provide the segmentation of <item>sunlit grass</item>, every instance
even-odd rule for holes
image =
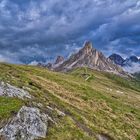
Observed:
[[[95,137],[88,134],[87,130],[92,131],[97,134],[102,133],[108,134],[118,140],[127,139],[135,140],[139,135],[140,121],[140,87],[138,82],[134,80],[130,79],[124,79],[115,75],[95,71],[85,68],[76,69],[66,74],[53,72],[47,70],[47,69],[29,66],[21,66],[4,64],[0,64],[0,79],[4,81],[8,82],[18,87],[26,89],[35,97],[34,101],[40,102],[44,105],[41,109],[45,109],[47,105],[53,106],[66,113],[66,118],[57,118],[57,114],[55,117],[59,120],[58,125],[53,125],[49,127],[47,139],[54,139],[58,140],[69,139],[67,140],[76,139],[94,139]],[[77,125],[77,123],[82,125],[85,129],[84,130]],[[91,77],[87,80],[85,79],[89,76]],[[29,104],[32,105],[32,101],[30,101]],[[29,103],[25,101],[27,105]]]

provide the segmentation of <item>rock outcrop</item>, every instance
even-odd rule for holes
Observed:
[[[30,100],[31,96],[28,92],[24,90],[11,85],[7,83],[1,82],[0,83],[0,96],[15,97],[22,99],[27,98],[29,98]]]
[[[18,113],[16,117],[12,119],[12,121],[8,123],[5,127],[0,130],[0,133],[5,140],[32,140],[40,138],[45,138],[46,136],[47,130],[47,126],[48,116],[40,112],[40,110],[36,108],[32,108],[24,106],[23,106]]]

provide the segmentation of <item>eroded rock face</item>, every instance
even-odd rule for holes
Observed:
[[[21,99],[28,98],[29,98],[30,100],[31,96],[28,92],[24,90],[13,86],[7,83],[5,84],[4,82],[0,82],[0,96],[15,97],[17,97]]]
[[[32,140],[40,138],[45,138],[46,136],[47,130],[47,126],[48,116],[45,114],[41,113],[39,109],[35,108],[31,108],[29,107],[23,106],[20,110],[15,118],[13,118],[13,120],[3,128],[0,130],[0,134],[6,139],[4,140]]]

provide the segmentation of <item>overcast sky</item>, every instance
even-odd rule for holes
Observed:
[[[107,56],[113,53],[118,53],[125,57],[129,55],[135,55],[140,56],[140,0],[0,0],[0,61],[7,61],[13,63],[29,63],[33,61],[50,61],[54,59],[57,55],[61,55],[65,56],[65,57],[81,48],[85,40],[91,40],[97,49],[104,52],[106,56]]]

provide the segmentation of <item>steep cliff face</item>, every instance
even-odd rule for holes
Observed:
[[[115,64],[113,64],[113,62],[109,59],[105,57],[102,53],[98,51],[94,48],[93,47],[91,42],[86,42],[83,48],[77,53],[71,56],[68,60],[64,61],[64,63],[63,63],[54,69],[57,71],[66,71],[70,70],[74,68],[81,67],[87,67],[89,68],[98,70],[103,71],[112,72],[118,74],[123,74],[125,73],[120,67]]]

